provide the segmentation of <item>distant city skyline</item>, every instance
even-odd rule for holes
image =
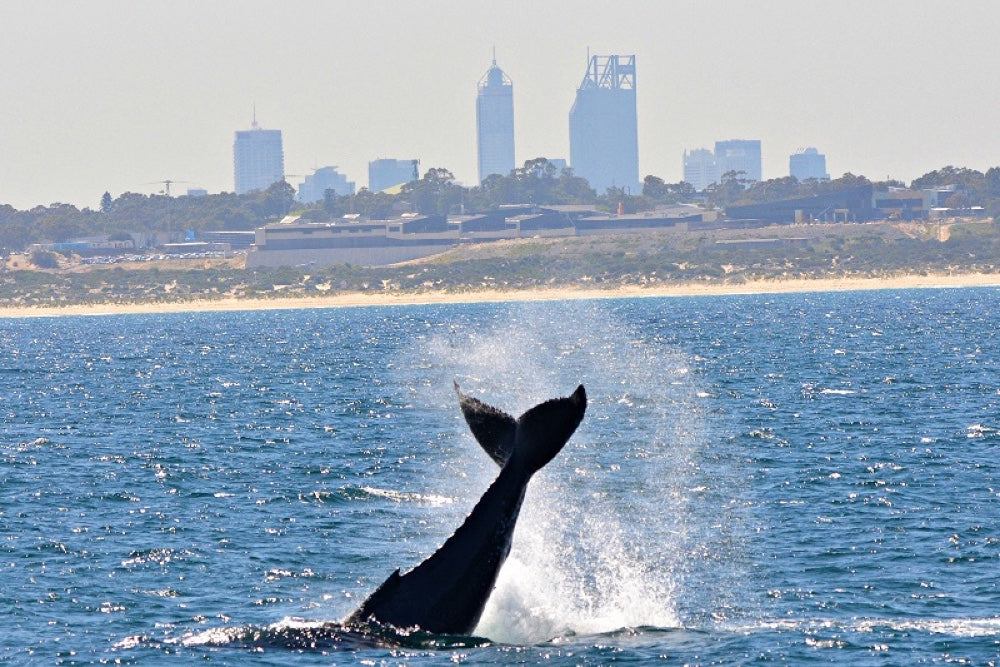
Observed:
[[[494,173],[505,177],[516,166],[515,159],[514,113],[513,104],[513,85],[511,80],[498,66],[494,57],[491,67],[480,81],[477,88],[476,110],[478,164],[478,179],[480,183]]]
[[[826,156],[822,154],[814,147],[809,147],[791,154],[789,158],[789,175],[794,177],[801,181],[809,179],[825,180],[830,178],[829,174],[826,169]]]
[[[576,92],[576,97],[569,113],[570,153],[570,166],[576,175],[587,179],[598,194],[604,194],[609,187],[617,187],[634,194],[641,192],[639,169],[636,93],[637,70],[635,55],[611,55],[592,55],[588,60],[586,73]]]
[[[702,191],[713,184],[720,183],[727,173],[734,173],[746,181],[762,181],[762,148],[760,140],[747,139],[716,140],[713,150],[701,148],[683,151],[683,179],[698,191]]]
[[[635,53],[644,84],[637,98],[639,178],[652,173],[671,183],[683,179],[680,155],[691,146],[708,146],[721,137],[752,137],[763,142],[763,178],[786,175],[789,157],[799,146],[822,146],[832,179],[848,171],[875,179],[909,180],[949,164],[981,170],[1000,164],[1000,134],[995,132],[994,109],[1000,106],[1000,86],[983,66],[997,57],[993,27],[1000,22],[1000,5],[979,0],[954,4],[939,0],[735,3],[723,0],[646,2],[622,0],[608,21],[607,4],[596,0],[514,1],[504,6],[446,0],[417,4],[394,0],[346,9],[339,3],[304,0],[293,10],[264,0],[156,3],[145,0],[93,0],[78,4],[2,3],[0,16],[6,30],[0,53],[11,66],[0,73],[6,100],[0,111],[0,203],[24,209],[59,202],[97,208],[103,191],[156,193],[166,180],[215,193],[233,189],[232,130],[244,127],[254,105],[265,126],[282,130],[285,171],[301,175],[334,163],[353,181],[363,182],[368,162],[385,155],[420,157],[422,169],[445,166],[466,186],[478,182],[474,87],[495,47],[504,71],[517,85],[514,113],[518,163],[534,157],[569,156],[567,113],[574,100],[582,63],[589,53]],[[935,17],[932,49],[925,38],[927,16]]]
[[[244,194],[256,190],[264,190],[274,183],[283,180],[285,176],[283,147],[281,130],[273,129],[265,129],[259,126],[255,114],[250,129],[236,131],[233,148],[234,178],[234,191],[238,194]]]
[[[383,191],[417,179],[420,175],[419,159],[407,159],[379,158],[368,163],[368,189],[373,192]]]
[[[704,148],[699,148],[690,150],[685,150],[683,156],[683,180],[693,186],[696,191],[702,191],[714,183],[719,182],[719,171],[714,151]]]
[[[307,204],[325,200],[327,190],[332,190],[337,196],[354,195],[356,190],[355,182],[349,180],[346,175],[340,173],[336,166],[326,166],[315,170],[312,174],[304,176],[304,180],[297,186],[297,200]]]
[[[828,181],[830,177],[826,170],[826,156],[813,147],[798,150],[789,156],[788,171],[784,174],[777,174],[763,177],[761,169],[762,159],[762,146],[759,140],[736,139],[732,140],[715,141],[715,151],[703,148],[685,150],[682,157],[683,171],[683,180],[692,185],[696,191],[700,192],[712,185],[721,182],[724,175],[733,172],[748,181],[758,181],[791,176],[800,181],[811,179]]]
[[[729,139],[715,142],[715,155],[720,178],[728,172],[741,173],[746,180],[753,181],[759,181],[763,180],[761,140],[757,139]]]

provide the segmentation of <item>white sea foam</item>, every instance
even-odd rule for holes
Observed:
[[[974,424],[967,427],[966,432],[966,436],[969,438],[984,438],[996,432],[996,429],[980,424]]]
[[[960,637],[1000,637],[1000,617],[976,617],[966,618],[961,617],[946,619],[930,619],[864,618],[847,621],[832,619],[783,619],[765,620],[749,625],[732,626],[726,629],[739,633],[751,633],[757,631],[794,631],[801,632],[842,631],[864,633],[871,633],[887,630],[899,632],[919,632]]]
[[[446,496],[433,494],[424,494],[398,491],[389,489],[382,489],[368,486],[361,487],[361,490],[372,496],[382,497],[399,503],[408,502],[414,502],[425,503],[433,506],[437,506],[454,503],[454,499]]]
[[[589,502],[568,511],[560,487],[548,484],[532,497],[518,530],[512,555],[501,572],[497,587],[487,607],[476,633],[502,642],[531,643],[571,633],[591,634],[644,625],[674,627],[680,624],[674,605],[674,585],[670,572],[655,572],[643,561],[639,550],[627,540],[621,525],[623,517]]]

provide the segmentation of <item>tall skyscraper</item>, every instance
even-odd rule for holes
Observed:
[[[243,194],[255,190],[263,190],[284,179],[284,168],[281,130],[267,130],[260,128],[254,118],[251,130],[235,131],[234,154],[235,189],[237,194]]]
[[[497,65],[494,57],[492,66],[478,84],[477,102],[476,107],[479,179],[481,183],[490,174],[508,175],[515,166],[512,81]]]
[[[570,162],[575,174],[588,180],[593,188],[601,195],[610,186],[626,188],[634,194],[641,192],[639,180],[636,99],[636,77],[635,56],[591,56],[586,74],[578,90],[569,116],[570,136]]]
[[[704,148],[684,152],[683,165],[684,181],[692,185],[696,191],[700,192],[719,180],[719,175],[715,156],[713,152]]]
[[[377,159],[369,163],[369,191],[378,192],[403,184],[420,179],[419,168],[419,160]]]
[[[728,172],[743,172],[741,177],[748,180],[758,182],[762,180],[761,140],[728,140],[715,142],[715,155],[719,177],[723,177]]]
[[[829,175],[826,171],[826,164],[825,155],[819,153],[817,149],[813,147],[809,147],[790,156],[789,163],[789,167],[790,175],[801,181],[809,179],[825,180],[829,180]]]

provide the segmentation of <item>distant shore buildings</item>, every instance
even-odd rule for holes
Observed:
[[[250,130],[236,131],[234,143],[234,177],[236,194],[244,194],[256,190],[265,190],[273,184],[284,180],[284,163],[281,130],[260,129],[255,116]]]
[[[715,142],[715,154],[719,178],[730,172],[742,173],[746,180],[758,182],[762,180],[761,140],[744,140],[734,139]]]
[[[305,176],[304,182],[299,186],[297,198],[301,203],[309,204],[324,200],[328,190],[332,191],[338,196],[355,195],[355,183],[348,180],[346,176],[338,172],[337,167],[333,166],[327,166],[315,170],[313,174]]]
[[[369,188],[370,192],[380,192],[419,179],[419,159],[404,160],[381,158],[370,162],[368,166]]]
[[[735,140],[716,141],[714,152],[704,148],[695,149],[684,152],[683,159],[684,181],[690,183],[699,193],[714,184],[720,183],[725,174],[732,172],[749,181],[762,181],[761,140]]]
[[[480,81],[478,85],[476,108],[478,160],[478,174],[480,183],[492,174],[507,175],[515,168],[515,156],[513,102],[513,87],[510,78],[498,67],[494,58],[491,67]]]
[[[704,148],[700,148],[684,152],[683,161],[683,180],[693,186],[696,191],[702,192],[711,185],[718,182],[719,175],[714,152]]]
[[[638,164],[638,145],[636,99],[636,68],[634,55],[595,55],[590,58],[585,76],[578,89],[569,116],[570,146],[570,164],[575,174],[588,180],[591,186],[601,195],[610,187],[620,187],[637,194],[641,191]]]
[[[359,220],[352,216],[326,222],[308,222],[291,215],[281,222],[257,228],[246,261],[247,268],[294,266],[322,267],[348,263],[353,265],[375,267],[435,255],[463,243],[525,238],[582,236],[608,234],[641,234],[672,229],[683,230],[703,224],[706,212],[680,205],[668,211],[649,212],[639,215],[610,215],[586,206],[537,206],[525,205],[461,216],[425,215],[409,213],[387,220]]]
[[[817,149],[813,147],[809,147],[792,154],[789,159],[789,174],[801,182],[808,179],[825,180],[829,180],[829,175],[826,169],[826,160],[825,155],[819,153]]]

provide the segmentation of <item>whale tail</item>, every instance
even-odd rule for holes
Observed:
[[[397,570],[344,621],[347,626],[357,626],[375,622],[402,628],[418,627],[425,631],[441,634],[467,634],[472,632],[495,585],[498,574],[510,551],[513,532],[531,475],[551,460],[563,447],[582,420],[586,407],[586,393],[581,384],[571,396],[546,401],[530,409],[517,419],[464,394],[455,384],[463,413],[473,433],[484,449],[503,469],[480,499],[464,522],[440,548],[416,567],[403,575]]]
[[[471,431],[482,448],[499,467],[503,468],[514,449],[517,426],[517,420],[505,412],[463,393],[456,380],[454,387],[459,399],[460,408]]]
[[[528,410],[516,420],[508,414],[463,393],[456,381],[455,387],[463,414],[474,436],[485,451],[502,469],[516,452],[519,463],[531,474],[543,467],[561,450],[583,419],[587,402],[585,389],[581,384],[572,395],[543,402]]]

